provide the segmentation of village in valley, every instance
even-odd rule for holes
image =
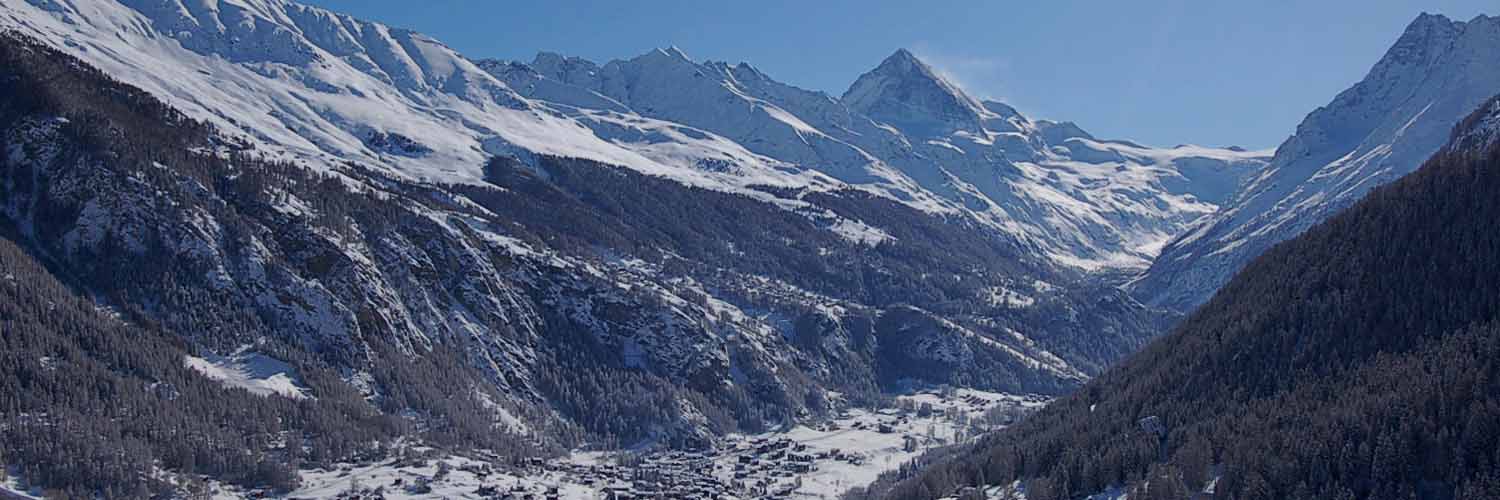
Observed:
[[[1049,401],[1043,396],[999,394],[968,389],[938,388],[894,397],[888,406],[873,410],[857,408],[842,409],[829,419],[756,435],[730,435],[703,450],[663,450],[579,452],[554,460],[533,459],[519,466],[501,465],[480,457],[446,457],[308,472],[293,497],[362,499],[385,498],[461,498],[535,500],[628,499],[832,499],[855,487],[865,486],[931,449],[969,441],[988,431],[1012,424]]]

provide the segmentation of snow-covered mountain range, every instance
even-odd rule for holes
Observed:
[[[1278,148],[1269,166],[1252,177],[1243,190],[1227,201],[1223,209],[1167,245],[1149,271],[1131,285],[1138,297],[1149,304],[1187,311],[1205,301],[1251,259],[1278,242],[1289,239],[1362,198],[1371,189],[1414,171],[1446,142],[1454,125],[1500,89],[1500,18],[1480,16],[1464,23],[1438,15],[1424,14],[1415,19],[1364,79],[1306,117],[1292,136]]]
[[[1163,244],[1196,218],[1213,212],[1244,178],[1262,165],[1267,153],[1186,146],[1166,149],[1096,139],[1072,123],[1029,119],[1004,103],[974,99],[905,49],[898,50],[876,68],[858,78],[841,98],[782,84],[746,63],[696,62],[675,47],[605,64],[543,52],[530,63],[484,60],[478,64],[529,98],[578,109],[586,117],[604,109],[689,125],[729,139],[758,154],[817,171],[856,187],[896,199],[932,213],[970,213],[994,229],[1021,237],[1055,262],[1088,269],[1143,266]]]
[[[970,213],[994,229],[1021,237],[1053,261],[1084,268],[1143,267],[1164,243],[1200,216],[1212,213],[1242,178],[1262,165],[1263,153],[1186,146],[1166,149],[1096,139],[1071,123],[1030,120],[1004,104],[974,99],[903,49],[857,80],[841,99],[781,84],[746,64],[698,63],[673,47],[605,65],[543,53],[530,64],[481,61],[477,64],[428,36],[282,0],[82,1],[25,0],[3,10],[4,23],[64,49],[267,152],[318,167],[354,160],[411,180],[480,183],[486,157],[543,154],[587,158],[698,186],[767,197],[752,186],[823,190],[854,186],[935,213]]]

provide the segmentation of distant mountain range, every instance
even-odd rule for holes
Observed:
[[[827,175],[856,188],[877,193],[932,213],[965,213],[995,230],[1018,237],[1055,263],[1092,270],[1143,266],[1166,240],[1225,200],[1249,174],[1261,167],[1268,153],[1184,146],[1169,149],[1149,148],[1123,141],[1100,141],[1070,122],[1032,121],[1004,103],[974,99],[903,48],[857,79],[840,99],[782,84],[745,63],[695,62],[673,47],[605,65],[548,53],[539,54],[530,64],[487,60],[478,63],[522,95],[592,116],[605,112],[626,113],[687,125],[727,138],[755,153]]]

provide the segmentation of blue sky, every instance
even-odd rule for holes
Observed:
[[[1303,116],[1361,78],[1419,12],[1426,11],[1466,20],[1480,13],[1500,14],[1500,6],[1480,0],[1228,1],[1217,0],[989,2],[836,1],[578,1],[518,2],[442,0],[308,0],[313,4],[433,35],[472,58],[530,59],[540,49],[601,61],[631,57],[656,47],[677,46],[697,60],[746,61],[780,81],[836,95],[897,48],[906,47],[950,76],[976,96],[1003,100],[1033,117],[1074,121],[1098,136],[1168,146],[1183,143],[1273,148],[1289,135]]]

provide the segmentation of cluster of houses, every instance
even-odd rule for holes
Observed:
[[[560,500],[577,497],[586,489],[603,499],[783,499],[793,497],[807,479],[826,489],[828,478],[819,469],[837,471],[876,465],[881,456],[867,456],[865,452],[817,447],[783,436],[755,437],[730,437],[710,448],[696,451],[662,450],[589,461],[531,459],[502,475],[521,478],[550,478],[567,482],[563,491],[542,481],[506,479],[491,484],[488,478],[498,470],[459,468],[484,484],[472,493],[479,498],[517,500]],[[926,400],[902,399],[896,405],[857,416],[849,410],[814,426],[817,435],[831,436],[851,431],[898,435],[902,452],[918,453],[923,447],[961,441],[969,431],[1012,423],[1036,405],[1030,398],[1006,403],[976,394],[944,392]],[[376,491],[352,489],[350,498],[371,498],[398,488],[409,494],[431,493],[433,483],[440,482],[448,471],[442,468],[433,476],[412,475]],[[952,497],[965,500],[982,497],[975,491],[955,491]]]
[[[569,462],[553,462],[548,465],[551,471],[560,473],[573,482],[598,491],[602,499],[661,499],[704,500],[737,496],[720,472],[721,465],[715,463],[713,452],[673,451],[644,455],[620,464],[581,464]]]
[[[602,492],[605,499],[790,498],[802,485],[803,477],[830,463],[838,462],[861,467],[872,459],[862,453],[837,449],[810,449],[808,445],[785,437],[732,438],[711,450],[692,452],[661,452],[639,456],[631,465],[567,465],[559,472]],[[816,426],[821,431],[859,430],[887,434],[902,434],[902,451],[913,452],[934,440],[933,436],[912,434],[913,418],[929,418],[940,415],[952,421],[969,423],[969,413],[993,409],[996,401],[974,394],[946,394],[940,399],[947,402],[941,410],[929,402],[911,403],[881,410],[868,417],[856,418],[847,412]]]
[[[804,444],[785,438],[768,438],[762,437],[733,442],[717,449],[705,451],[672,451],[640,455],[619,463],[582,464],[564,461],[547,463],[544,468],[549,472],[568,477],[570,481],[598,491],[604,500],[670,499],[693,500],[701,499],[746,498],[782,499],[791,497],[802,484],[801,476],[817,470],[819,462],[840,461],[856,465],[863,464],[867,458],[860,454],[833,450],[812,451]],[[554,497],[526,491],[533,496],[506,496],[510,491],[493,490],[497,498],[550,500]]]
[[[492,485],[481,486],[475,492],[477,497],[504,500],[561,500],[560,488],[553,486],[528,486],[517,483],[508,488]]]
[[[833,458],[827,452],[816,455],[808,452],[806,446],[787,439],[772,439],[760,438],[709,451],[672,451],[642,455],[622,464],[581,464],[562,462],[552,464],[552,470],[569,477],[571,481],[599,490],[601,498],[608,500],[631,499],[678,499],[685,500],[733,498],[787,498],[801,483],[798,476],[815,470],[817,460]]]

